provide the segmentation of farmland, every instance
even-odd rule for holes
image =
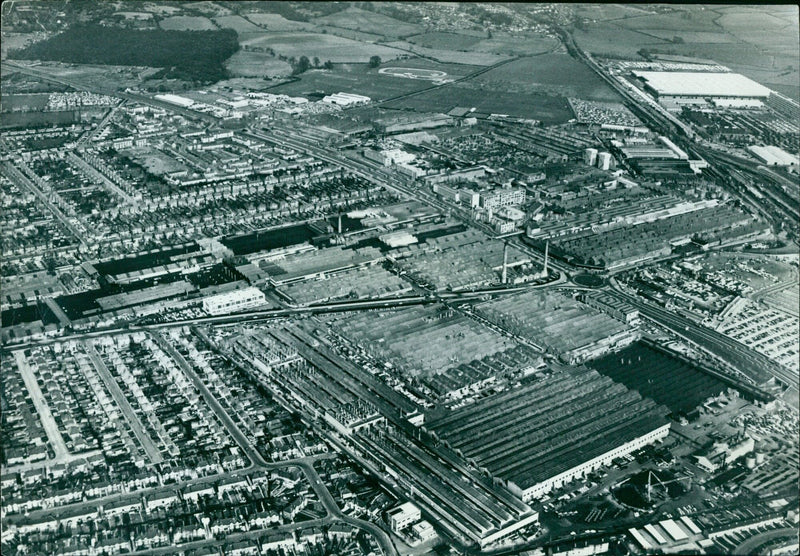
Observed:
[[[380,45],[374,45],[327,34],[301,33],[262,33],[255,37],[243,40],[240,44],[264,48],[271,48],[279,55],[298,58],[305,55],[309,58],[317,57],[324,61],[329,60],[335,63],[366,63],[373,54],[379,56],[384,60],[390,60],[396,58],[401,52],[395,49]]]
[[[385,44],[392,47],[445,63],[468,64],[482,66],[489,66],[508,59],[508,56],[501,55],[485,52],[477,52],[473,51],[467,52],[444,49],[434,49],[421,46],[405,41],[393,41]]]
[[[533,92],[547,92],[563,96],[584,98],[588,100],[609,101],[619,100],[619,96],[587,67],[565,54],[547,54],[541,56],[519,59],[491,70],[477,77],[477,81],[509,91],[528,93]]]
[[[263,31],[262,29],[251,22],[238,15],[231,15],[213,18],[214,22],[221,28],[226,28],[235,30],[238,34],[249,33],[259,33]]]
[[[404,22],[382,14],[363,10],[355,7],[351,7],[342,11],[314,19],[315,23],[335,27],[340,27],[385,36],[402,37],[418,33],[423,29],[420,25]]]
[[[713,60],[762,83],[794,97],[800,96],[800,89],[797,85],[799,77],[796,61],[798,57],[797,26],[798,11],[793,8],[746,6],[710,7],[706,9],[688,8],[671,13],[635,15],[630,7],[596,6],[579,10],[579,15],[596,21],[586,25],[584,30],[576,30],[574,36],[580,46],[593,53],[638,58],[637,52],[643,48],[654,52],[709,59]]]
[[[177,30],[181,31],[186,30],[212,30],[217,28],[208,18],[197,16],[174,16],[161,20],[158,25],[165,30]]]
[[[266,13],[251,13],[247,14],[243,14],[243,17],[265,30],[272,31],[293,31],[313,29],[313,25],[307,23],[289,20],[278,14]]]
[[[442,32],[432,32],[410,37],[407,40],[413,44],[432,49],[453,50],[466,50],[470,48],[481,41],[483,37],[461,34]]]
[[[3,111],[10,111],[23,110],[27,111],[38,110],[42,110],[47,106],[49,98],[49,94],[30,94],[8,95],[4,95],[2,99],[2,107]]]
[[[262,52],[240,51],[235,54],[225,63],[225,67],[230,71],[233,76],[247,77],[282,76],[291,74],[291,67],[288,63],[266,53]]]
[[[386,107],[398,109],[410,109],[423,112],[441,112],[445,113],[458,106],[474,107],[479,114],[504,114],[514,117],[537,119],[546,124],[555,124],[567,122],[573,115],[565,98],[535,93],[524,95],[509,92],[489,86],[478,88],[469,87],[467,83],[459,83],[436,89],[408,98],[389,103]]]

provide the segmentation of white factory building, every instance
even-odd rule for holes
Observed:
[[[776,146],[764,146],[753,145],[747,149],[766,165],[785,166],[795,166],[799,164],[798,155],[793,155]]]
[[[614,459],[625,456],[645,446],[661,440],[668,436],[671,424],[667,423],[640,437],[636,438],[601,455],[538,483],[524,490],[515,487],[510,484],[511,490],[520,493],[522,500],[528,502],[534,499],[540,498],[552,490],[560,487],[579,477],[583,477],[601,467],[610,465]]]
[[[160,95],[155,95],[155,99],[175,105],[180,106],[186,108],[190,107],[196,103],[191,99],[171,94],[158,94]]]
[[[398,532],[415,523],[421,519],[421,512],[419,508],[410,502],[407,502],[395,508],[394,508],[388,512],[388,517],[390,525],[393,531]]]
[[[203,310],[212,315],[219,315],[241,311],[266,305],[266,299],[264,293],[254,287],[241,289],[210,296],[203,299]]]
[[[332,104],[336,104],[340,106],[349,106],[368,103],[371,101],[370,97],[348,93],[341,92],[330,95],[328,95],[322,98],[322,102]]]
[[[698,72],[642,71],[634,70],[633,74],[645,82],[646,88],[659,98],[668,97],[737,98],[765,99],[769,97],[772,91],[768,88],[740,74],[724,72]]]

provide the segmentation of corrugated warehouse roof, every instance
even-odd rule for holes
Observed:
[[[742,75],[734,73],[702,72],[667,72],[633,71],[634,75],[646,80],[649,86],[653,88],[659,95],[676,96],[736,97],[767,97],[772,93],[770,89]]]

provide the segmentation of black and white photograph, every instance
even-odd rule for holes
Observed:
[[[0,546],[3,556],[495,556],[796,555],[800,549],[800,8],[795,4],[361,1],[3,0],[0,7]]]

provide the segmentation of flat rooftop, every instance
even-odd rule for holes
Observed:
[[[768,97],[771,93],[770,89],[742,75],[734,73],[708,72],[674,72],[642,71],[634,70],[633,74],[645,80],[649,86],[657,92],[659,96],[695,96],[718,97]]]

